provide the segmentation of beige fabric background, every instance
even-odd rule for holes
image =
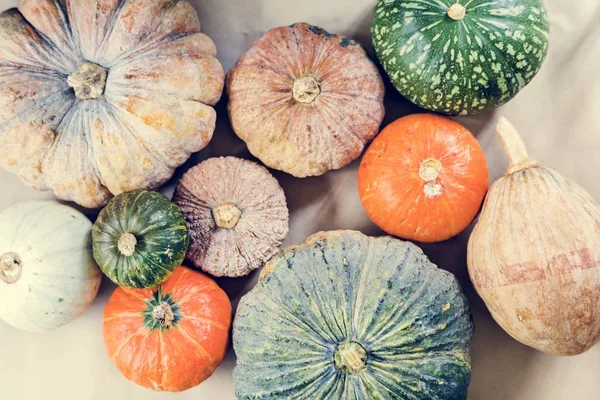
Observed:
[[[577,181],[600,202],[600,80],[597,75],[600,68],[600,4],[597,0],[546,0],[551,22],[551,45],[547,62],[535,80],[512,102],[493,113],[459,119],[478,137],[487,155],[492,179],[498,178],[507,166],[493,128],[498,117],[504,114],[520,129],[532,155],[546,165],[554,167]],[[100,294],[90,310],[78,320],[58,330],[41,334],[22,333],[0,322],[0,399],[40,399],[148,400],[157,399],[234,399],[231,372],[235,362],[232,350],[223,364],[210,379],[197,388],[177,395],[155,393],[139,387],[123,379],[105,354],[101,333],[103,307],[114,286],[105,281]],[[476,328],[472,346],[473,374],[469,400],[595,400],[600,398],[600,344],[583,356],[568,358],[555,358],[530,349],[509,338],[493,321],[472,288],[466,273],[466,234],[445,243],[424,247],[433,261],[458,275],[471,301]],[[370,49],[369,28],[374,0],[192,0],[203,24],[203,31],[214,39],[219,50],[219,57],[228,71],[242,53],[265,31],[274,27],[304,21],[357,39]],[[276,173],[286,192],[291,212],[291,231],[285,244],[297,244],[316,231],[334,229],[356,229],[375,236],[381,234],[370,222],[363,211],[357,194],[356,171],[358,163],[341,171],[331,172],[322,177],[300,180]],[[187,164],[179,173],[207,157],[217,155],[248,155],[243,144],[230,130],[226,113],[226,102],[219,104],[219,126],[211,145]],[[23,185],[15,176],[0,170],[0,210],[20,201],[53,197],[48,193],[37,193]],[[416,109],[390,88],[387,97],[387,123]],[[235,303],[253,282],[252,278],[219,281]],[[0,0],[0,9],[16,6],[18,0]],[[165,187],[165,193],[172,193],[172,184]]]

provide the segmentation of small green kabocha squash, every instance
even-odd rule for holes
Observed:
[[[178,207],[162,194],[144,190],[136,190],[115,196],[101,212],[93,227],[92,233],[94,258],[102,270],[112,281],[121,286],[139,288],[153,288],[164,282],[183,261],[189,244],[189,237],[184,218]]]
[[[394,85],[401,94],[420,107],[447,114],[458,115],[474,114],[493,109],[509,101],[530,82],[540,69],[548,50],[549,23],[542,0],[379,0],[375,9],[372,30],[373,43],[379,59]]]
[[[470,379],[469,344],[473,331],[468,303],[453,275],[434,266],[417,246],[391,237],[371,238],[350,230],[315,234],[303,245],[284,250],[265,267],[259,283],[241,300],[234,323],[233,342],[237,360],[234,376],[237,398],[242,399],[383,399],[440,400],[465,399]]]

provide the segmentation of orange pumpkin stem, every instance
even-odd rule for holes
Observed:
[[[526,169],[539,167],[539,163],[529,157],[526,147],[522,139],[517,130],[505,117],[501,117],[498,123],[496,132],[500,139],[505,150],[505,152],[509,161],[509,167],[505,175],[510,175]]]

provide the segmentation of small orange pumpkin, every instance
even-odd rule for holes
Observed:
[[[359,168],[358,181],[361,200],[366,211],[372,221],[387,233],[410,240],[429,243],[446,240],[462,232],[476,217],[488,188],[489,174],[484,154],[476,139],[466,128],[450,119],[432,114],[418,114],[401,118],[385,128],[368,149]]]
[[[178,392],[193,388],[208,378],[223,360],[227,350],[229,329],[231,324],[231,305],[227,296],[212,279],[200,273],[180,266],[164,284],[154,289],[117,288],[109,300],[104,312],[103,335],[108,354],[122,374],[128,379],[142,386],[159,391]]]

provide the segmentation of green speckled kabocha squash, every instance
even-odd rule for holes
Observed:
[[[380,0],[375,10],[372,28],[373,43],[379,59],[399,92],[418,106],[438,112],[455,115],[475,114],[498,107],[513,98],[538,72],[547,54],[549,29],[546,11],[542,0]]]
[[[138,190],[121,194],[113,198],[101,212],[92,229],[93,255],[103,272],[115,283],[122,286],[137,288],[153,288],[164,282],[183,261],[189,244],[189,237],[184,217],[177,206],[160,193],[143,190]]]
[[[344,399],[381,399],[442,400],[465,399],[470,379],[469,343],[473,330],[468,304],[455,278],[449,273],[434,266],[416,245],[389,237],[371,238],[350,230],[315,234],[303,246],[287,248],[267,265],[259,283],[241,300],[234,323],[233,339],[237,361],[234,376],[237,397],[241,399],[293,399],[297,400]]]
[[[111,196],[135,189],[157,187],[170,179],[175,169],[186,161],[192,153],[203,149],[212,138],[217,114],[212,107],[220,98],[224,84],[224,71],[216,56],[216,48],[211,39],[201,33],[197,15],[191,4],[181,0],[21,0],[18,9],[13,8],[0,14],[0,166],[19,175],[24,182],[39,190],[51,189],[58,198],[76,202],[84,207],[97,208],[105,205]]]

